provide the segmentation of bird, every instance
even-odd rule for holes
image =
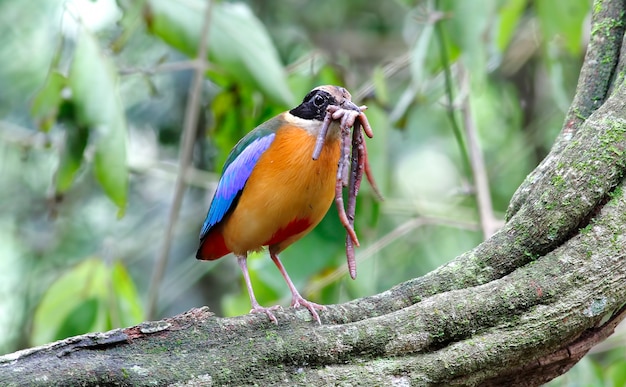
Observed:
[[[279,323],[272,312],[281,306],[264,307],[259,304],[254,294],[247,266],[248,253],[262,250],[266,246],[272,260],[282,275],[292,294],[291,307],[307,307],[314,320],[322,324],[317,310],[324,310],[325,306],[314,303],[303,298],[293,283],[279,258],[278,254],[310,232],[323,218],[333,202],[342,142],[340,123],[334,120],[330,123],[319,156],[314,160],[312,156],[328,108],[332,107],[360,112],[359,108],[352,102],[350,93],[342,86],[324,85],[315,88],[308,93],[299,105],[272,118],[256,127],[237,143],[227,157],[223,170],[200,233],[200,244],[195,257],[200,260],[215,260],[233,252],[243,274],[251,304],[250,313],[265,313],[274,324]]]

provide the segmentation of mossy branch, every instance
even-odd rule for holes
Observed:
[[[306,311],[287,311],[276,314],[282,324],[275,326],[262,316],[250,315],[234,318],[216,318],[206,309],[197,309],[171,319],[98,335],[83,336],[0,358],[0,378],[11,385],[66,385],[108,383],[137,386],[181,382],[197,382],[203,378],[215,384],[277,384],[302,385],[337,384],[347,380],[387,385],[400,377],[411,383],[479,383],[500,380],[512,370],[534,366],[533,374],[545,379],[544,369],[552,363],[540,364],[539,359],[550,358],[595,330],[600,330],[624,314],[617,312],[626,301],[626,288],[620,285],[626,278],[626,190],[620,189],[586,228],[562,245],[531,264],[526,265],[503,277],[477,286],[444,292],[425,298],[421,302],[371,318],[371,310],[363,308],[353,323],[343,323],[346,305],[329,306],[322,327],[312,323]],[[404,298],[413,299],[421,295],[406,292],[410,287],[404,284]],[[392,297],[378,296],[393,304]]]
[[[595,0],[593,6],[592,26],[590,38],[580,75],[574,99],[565,118],[562,129],[549,154],[540,164],[525,180],[517,190],[510,203],[507,213],[507,219],[511,218],[527,200],[527,197],[537,182],[543,179],[546,172],[553,167],[562,151],[573,139],[579,129],[590,115],[603,104],[615,84],[621,85],[623,81],[624,62],[622,46],[624,38],[626,5],[623,1],[605,0]]]

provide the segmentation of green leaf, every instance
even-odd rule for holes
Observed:
[[[609,366],[605,374],[605,385],[620,386],[626,385],[626,360],[621,359],[617,360]]]
[[[573,55],[578,55],[583,48],[581,43],[584,20],[590,9],[590,2],[587,0],[540,0],[535,2],[536,11],[540,22],[541,28],[547,41],[553,40],[558,37],[561,44]]]
[[[116,314],[119,318],[118,326],[128,326],[137,324],[142,321],[143,311],[140,298],[138,294],[132,278],[129,274],[124,265],[120,262],[116,262],[113,267],[111,275],[112,283],[117,307]]]
[[[127,201],[128,181],[128,170],[126,156],[126,128],[124,122],[120,122],[115,126],[120,130],[113,130],[106,136],[100,138],[96,145],[95,164],[94,172],[97,179],[110,199],[118,206],[118,216],[122,216],[125,210]]]
[[[117,77],[111,62],[101,51],[95,37],[83,28],[79,38],[69,76],[69,82],[72,92],[72,99],[76,108],[76,119],[79,126],[83,125],[96,133],[95,140],[96,152],[94,174],[107,195],[118,207],[121,215],[126,205],[128,185],[128,174],[126,148],[126,134],[127,130],[124,112],[118,93]]]
[[[241,291],[234,293],[229,293],[223,296],[221,302],[221,307],[223,315],[227,317],[230,316],[235,316],[244,315],[248,313],[251,309],[250,299],[246,290],[246,286],[242,279],[241,284]],[[264,306],[271,306],[265,303],[265,298],[258,298],[258,301]],[[258,286],[253,287],[256,289]]]
[[[68,123],[66,127],[64,143],[61,152],[59,166],[56,172],[55,183],[55,188],[57,193],[65,193],[71,186],[75,176],[83,161],[83,155],[88,139],[89,132],[86,127],[74,125]]]
[[[432,56],[431,51],[431,45],[433,41],[432,39],[435,25],[434,23],[426,23],[420,27],[419,34],[415,41],[413,46],[410,50],[410,69],[413,83],[416,85],[421,85],[426,82],[427,74],[427,67],[426,62],[429,57]]]
[[[79,303],[77,306],[66,315],[64,320],[61,324],[55,336],[54,340],[60,340],[80,333],[89,332],[94,324],[96,320],[98,312],[99,302],[97,298],[88,298]]]
[[[47,132],[55,122],[62,100],[62,90],[67,84],[67,80],[63,75],[56,71],[49,72],[49,74],[43,86],[33,100],[31,108],[31,113],[37,121],[37,124],[42,131]]]
[[[500,8],[498,12],[499,19],[496,40],[496,45],[501,52],[504,52],[508,46],[510,41],[514,34],[526,6],[528,0],[507,0]]]
[[[452,19],[443,22],[449,33],[447,36],[461,49],[461,58],[472,75],[471,80],[473,84],[480,85],[484,83],[487,71],[487,51],[488,45],[485,38],[489,27],[490,18],[492,17],[495,4],[494,0],[476,0],[472,1],[443,1],[444,9],[449,9],[452,14]]]
[[[68,336],[80,334],[90,331],[99,331],[107,329],[103,316],[93,320],[91,325],[79,324],[71,320],[71,315],[79,311],[88,315],[88,305],[83,305],[87,300],[94,299],[106,300],[108,269],[102,260],[93,258],[84,261],[67,272],[54,282],[48,289],[36,309],[33,324],[32,345],[39,345],[59,338],[60,333]],[[80,330],[69,331],[71,327],[80,327]]]
[[[276,102],[291,107],[294,100],[288,87],[285,71],[281,63],[276,49],[262,23],[256,18],[247,5],[240,3],[213,3],[208,43],[209,58],[221,71],[229,75],[232,82],[241,82],[259,89]],[[167,43],[191,57],[197,55],[206,2],[199,0],[149,0],[144,14],[149,30]]]
[[[91,258],[83,261],[66,272],[51,285],[37,307],[35,314],[33,330],[33,344],[35,345],[91,331],[102,331],[118,327],[129,326],[139,323],[143,316],[141,302],[132,279],[121,262],[116,262],[112,265],[106,264],[102,259]]]

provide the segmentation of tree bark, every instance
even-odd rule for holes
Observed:
[[[609,336],[626,314],[626,194],[625,186],[626,107],[624,31],[626,8],[623,0],[595,1],[591,38],[574,100],[563,129],[550,154],[524,182],[511,201],[505,226],[482,244],[423,277],[408,281],[380,294],[329,307],[321,316],[324,325],[314,324],[307,310],[276,311],[280,325],[271,324],[265,315],[249,315],[233,318],[217,318],[206,308],[195,309],[176,317],[103,333],[85,335],[0,357],[0,381],[7,386],[92,385],[176,385],[195,384],[218,385],[268,384],[305,385],[539,385],[565,372],[597,343]]]

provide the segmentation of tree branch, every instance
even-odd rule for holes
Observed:
[[[49,385],[60,379],[67,384],[82,384],[94,374],[100,382],[137,385],[162,384],[193,380],[201,375],[216,384],[281,383],[304,385],[338,383],[346,378],[372,383],[390,383],[396,378],[404,378],[411,383],[481,382],[497,378],[517,365],[535,364],[535,368],[551,366],[553,362],[539,362],[579,341],[582,332],[591,333],[611,323],[611,318],[626,300],[626,288],[620,285],[626,278],[626,200],[624,189],[601,209],[591,226],[539,260],[497,280],[470,288],[440,292],[413,305],[375,316],[371,312],[381,310],[376,299],[389,310],[397,309],[388,293],[347,304],[330,306],[322,315],[324,326],[312,324],[307,311],[276,312],[281,324],[275,327],[262,316],[250,315],[233,318],[216,318],[204,307],[164,321],[101,334],[80,336],[34,350],[28,350],[0,358],[0,379],[20,385]],[[406,300],[421,297],[418,293],[404,292]],[[345,322],[345,316],[352,316],[353,322]],[[350,308],[359,303],[360,309]]]
[[[515,193],[509,205],[506,218],[510,219],[519,209],[526,200],[535,183],[543,178],[544,174],[556,163],[559,155],[571,141],[578,130],[592,113],[599,108],[608,96],[614,80],[616,67],[621,63],[618,74],[622,74],[623,60],[624,51],[619,49],[623,44],[625,24],[624,19],[626,5],[623,1],[605,0],[595,0],[593,7],[592,26],[591,37],[580,74],[575,97],[565,118],[563,127],[549,154],[540,164],[525,180]],[[620,85],[624,82],[619,78],[615,84]]]
[[[469,157],[473,179],[477,205],[484,239],[486,239],[492,235],[501,227],[503,222],[499,221],[494,215],[488,179],[487,170],[482,152],[480,148],[476,126],[472,114],[471,110],[469,93],[465,93],[460,103],[460,110],[469,152]],[[465,68],[461,67],[459,80],[464,90],[469,90],[470,84],[470,76],[468,72]]]

